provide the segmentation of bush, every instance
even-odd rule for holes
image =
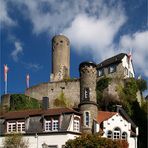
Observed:
[[[72,140],[68,140],[66,143],[65,148],[128,148],[128,144],[127,141],[123,141],[119,140],[115,141],[111,140],[112,139],[103,138],[98,134],[93,134],[95,135],[89,134],[85,134],[80,137],[75,138],[77,139]]]
[[[21,134],[18,134],[15,133],[7,135],[6,136],[4,140],[4,148],[28,148],[29,146],[29,145],[28,141],[24,140]]]

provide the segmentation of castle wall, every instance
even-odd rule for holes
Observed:
[[[55,82],[41,83],[41,84],[34,86],[33,86],[29,88],[25,91],[25,94],[31,97],[35,98],[39,100],[42,100],[43,97],[49,97],[49,107],[57,107],[54,104],[55,99],[59,98],[62,92],[64,95],[64,96],[70,107],[77,107],[78,103],[79,105],[80,91],[80,86],[79,79],[76,79],[74,80],[61,81]]]

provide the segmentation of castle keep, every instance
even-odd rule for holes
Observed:
[[[80,63],[79,68],[79,73],[80,77],[75,79],[70,79],[70,42],[68,38],[63,35],[55,35],[52,40],[52,71],[50,75],[50,81],[29,87],[25,91],[25,95],[30,99],[31,98],[38,102],[42,102],[42,108],[30,109],[4,112],[0,117],[0,136],[0,147],[3,147],[3,142],[6,134],[17,133],[22,133],[24,138],[29,141],[29,148],[39,147],[50,148],[48,147],[57,148],[64,148],[67,140],[74,139],[84,133],[94,134],[93,133],[103,132],[102,136],[114,140],[118,139],[127,141],[129,145],[129,148],[136,148],[137,146],[138,127],[133,122],[130,118],[120,106],[117,107],[117,112],[98,111],[97,89],[99,80],[103,77],[112,78],[112,82],[102,91],[102,98],[107,95],[107,99],[114,99],[114,101],[120,101],[116,88],[119,83],[124,86],[125,78],[134,77],[134,72],[132,63],[127,54],[121,53],[98,64],[88,61]],[[4,106],[11,107],[11,104],[15,104],[11,95],[12,94],[2,95],[2,105]],[[20,102],[20,98],[16,101]]]

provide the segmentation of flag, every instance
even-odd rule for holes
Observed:
[[[4,66],[4,79],[5,83],[7,80],[7,76],[8,70],[9,70],[7,65],[5,63]]]
[[[128,60],[131,61],[132,59],[132,55],[131,50],[128,54]]]
[[[27,88],[29,88],[29,84],[30,76],[31,75],[27,74],[26,79],[26,84]]]

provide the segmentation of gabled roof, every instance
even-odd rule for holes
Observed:
[[[97,69],[98,68],[106,67],[112,64],[118,63],[122,62],[120,61],[125,57],[123,56],[127,56],[127,54],[123,53],[121,53],[117,55],[107,59],[97,65]]]
[[[106,120],[107,120],[116,114],[118,113],[116,112],[112,112],[102,111],[98,111],[98,122],[101,123]]]
[[[80,113],[72,109],[68,108],[54,108],[52,109],[45,110],[39,109],[33,109],[27,110],[15,111],[11,111],[6,113],[1,116],[1,118],[8,119],[14,119],[25,118],[31,116],[47,116],[45,115],[51,116],[65,114],[71,113],[80,114]]]

